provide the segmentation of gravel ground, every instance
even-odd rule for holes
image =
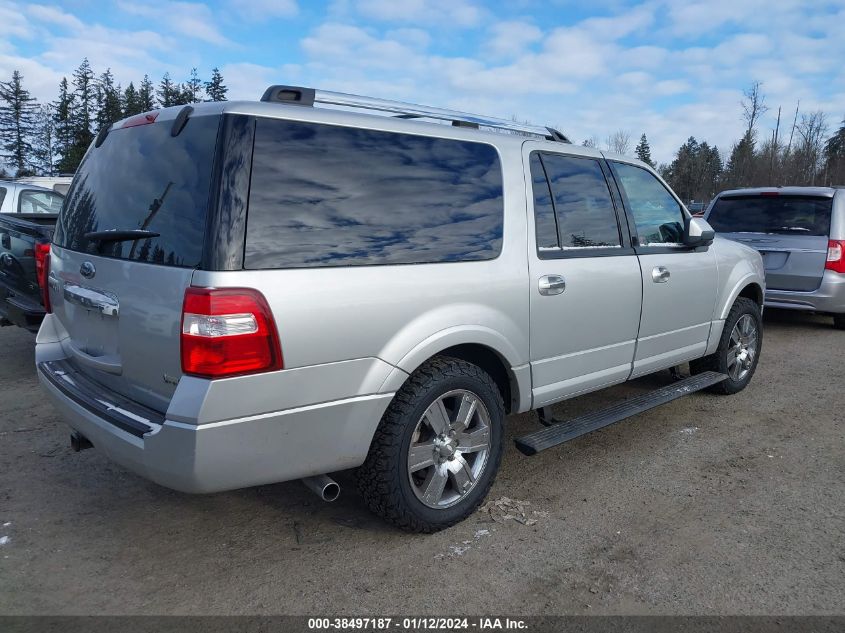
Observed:
[[[344,491],[338,503],[325,504],[295,482],[206,496],[189,496],[159,487],[121,469],[94,450],[74,454],[68,446],[68,430],[39,390],[32,363],[33,335],[11,327],[0,330],[0,614],[491,614],[844,614],[845,606],[845,447],[841,413],[845,408],[842,384],[844,333],[831,328],[830,319],[770,311],[766,318],[762,361],[750,388],[732,398],[698,393],[528,459],[512,448],[512,436],[537,428],[532,414],[509,417],[507,454],[489,499],[522,501],[527,523],[494,521],[490,512],[480,512],[460,525],[432,536],[407,535],[385,526],[362,507],[349,472],[337,475]],[[557,406],[558,415],[573,415],[669,381],[667,372]]]

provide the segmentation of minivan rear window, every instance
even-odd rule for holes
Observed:
[[[708,221],[717,232],[732,233],[759,233],[828,236],[830,229],[832,198],[807,196],[792,196],[786,195],[766,196],[754,195],[752,196],[731,196],[718,199],[709,214]]]
[[[215,146],[220,116],[193,116],[176,138],[171,135],[172,121],[165,121],[111,131],[99,148],[91,147],[79,168],[64,203],[54,238],[57,245],[78,251],[110,257],[183,267],[197,267],[201,262]],[[155,232],[158,236],[136,241],[91,241],[84,234],[97,231],[139,229]]]
[[[503,196],[502,171],[497,151],[489,144],[381,131],[269,119],[257,119],[247,222],[245,267],[251,269],[427,263],[484,260],[499,256],[503,237]]]

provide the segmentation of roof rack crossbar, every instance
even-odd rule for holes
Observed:
[[[480,126],[532,135],[552,140],[569,143],[569,139],[554,128],[534,125],[458,111],[351,94],[292,86],[275,85],[268,88],[262,97],[261,101],[287,103],[312,106],[316,104],[322,104],[379,111],[396,115],[406,119],[425,118],[447,121],[459,126],[475,127]]]

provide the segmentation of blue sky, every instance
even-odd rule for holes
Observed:
[[[194,65],[205,79],[214,65],[221,68],[232,99],[256,99],[270,83],[296,84],[411,101],[554,125],[578,141],[595,135],[602,145],[609,134],[620,129],[630,133],[633,145],[643,131],[649,136],[656,160],[667,161],[689,135],[717,144],[725,152],[741,131],[739,102],[744,88],[755,80],[762,81],[770,110],[761,123],[761,135],[769,136],[779,105],[790,119],[800,98],[802,111],[824,110],[832,130],[845,115],[845,0],[595,0],[589,3],[572,0],[485,2],[473,0],[337,0],[329,3],[300,0],[224,0],[208,3],[125,0],[102,2],[79,0],[45,4],[0,0],[0,78],[7,79],[15,68],[21,71],[31,92],[41,100],[55,99],[57,82],[87,56],[97,73],[109,66],[123,86],[148,72],[155,82],[167,70],[175,80],[184,80]]]

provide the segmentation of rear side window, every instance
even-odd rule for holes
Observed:
[[[707,220],[715,230],[721,232],[742,232],[828,236],[830,230],[832,198],[804,196],[733,196],[720,198],[715,202]]]
[[[201,261],[219,116],[199,116],[190,118],[178,137],[171,136],[172,120],[113,130],[99,148],[91,147],[76,174],[58,222],[54,240],[56,244],[73,250],[105,256],[174,266],[197,267]],[[86,232],[137,229],[152,231],[159,236],[133,241],[92,241],[85,237]]]
[[[586,248],[619,248],[621,244],[618,222],[614,206],[605,176],[598,161],[594,159],[535,152],[531,155],[530,164],[534,195],[535,226],[539,253]]]
[[[318,124],[261,119],[257,122],[247,224],[245,267],[251,269],[427,263],[485,260],[495,258],[501,252],[503,228],[502,170],[496,149],[486,144]]]
[[[51,191],[25,190],[20,193],[18,203],[18,212],[26,214],[35,214],[40,213],[53,214],[57,214],[61,209],[64,197]]]

